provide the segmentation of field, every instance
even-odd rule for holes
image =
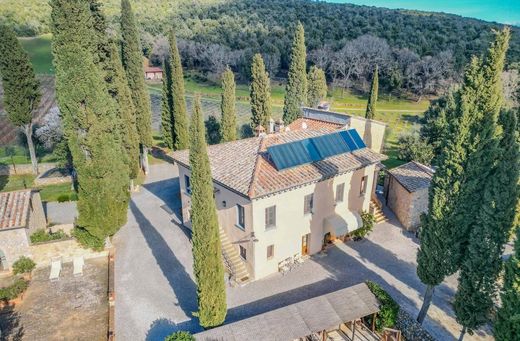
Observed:
[[[430,103],[427,99],[419,102],[389,96],[381,93],[378,102],[376,119],[388,123],[389,127],[386,142],[386,153],[390,159],[384,163],[391,168],[401,163],[396,157],[395,149],[398,136],[403,133],[419,129],[419,120]],[[221,89],[219,84],[201,80],[197,74],[186,72],[185,84],[188,109],[191,113],[191,104],[194,93],[202,94],[202,102],[203,110],[206,116],[213,115],[220,116],[220,99]],[[38,37],[28,38],[21,38],[22,45],[27,49],[36,71],[40,73],[53,74],[54,70],[52,65],[51,46],[51,35],[43,35]],[[328,100],[331,104],[331,110],[342,112],[352,115],[363,115],[366,108],[367,96],[355,94],[341,89],[329,89]],[[250,108],[248,100],[249,96],[249,84],[238,83],[236,92],[237,100],[237,121],[240,126],[249,124]],[[161,91],[162,85],[158,83],[149,83],[148,87],[152,98],[153,122],[154,131],[160,131]],[[273,81],[271,88],[273,111],[273,119],[281,117],[285,92],[284,85]],[[54,84],[48,80],[52,77],[43,77],[42,86],[46,101],[44,110],[48,110],[50,101],[55,101]],[[17,157],[16,162],[25,163],[30,161],[24,155]],[[0,161],[7,162],[4,158],[2,161],[0,156]]]

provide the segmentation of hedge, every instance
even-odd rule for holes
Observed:
[[[11,285],[7,287],[1,288],[0,289],[0,300],[7,302],[8,301],[16,298],[26,290],[29,282],[21,278],[19,278],[15,280],[15,282]]]
[[[64,232],[60,230],[54,233],[50,233],[46,231],[43,229],[39,229],[30,235],[31,244],[32,243],[37,243],[46,242],[50,241],[63,239],[67,237],[67,236]]]
[[[166,341],[195,341],[195,339],[189,332],[185,331],[178,331],[168,336],[163,340]]]

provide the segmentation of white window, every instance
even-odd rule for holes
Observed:
[[[313,212],[313,194],[309,194],[304,197],[304,214],[309,214]]]
[[[265,225],[266,229],[271,228],[276,226],[276,206],[272,206],[265,209]]]
[[[342,184],[338,184],[336,187],[336,196],[335,200],[337,204],[338,203],[343,202],[344,198],[344,189],[345,185],[343,182]]]
[[[245,218],[244,207],[240,205],[236,204],[237,210],[237,226],[241,228],[241,229],[245,229]]]

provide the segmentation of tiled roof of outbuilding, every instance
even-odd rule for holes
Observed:
[[[31,191],[30,189],[24,190],[0,193],[0,230],[4,229],[21,227],[25,227],[27,223],[31,194]]]
[[[337,155],[324,160],[280,171],[277,170],[272,162],[268,160],[266,149],[270,146],[300,140],[325,134],[337,129],[330,129],[313,130],[309,129],[290,131],[245,139],[209,146],[208,151],[213,179],[218,183],[235,191],[249,198],[256,198],[282,191],[298,186],[318,181],[374,164],[386,159],[386,156],[377,153],[367,148],[360,149],[354,152]],[[172,156],[179,164],[189,168],[189,154],[187,150],[174,152]]]
[[[421,189],[429,187],[431,182],[434,171],[430,168],[424,165],[414,161],[405,164],[387,171],[403,186],[410,192],[414,192]]]

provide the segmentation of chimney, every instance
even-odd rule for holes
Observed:
[[[271,134],[275,132],[275,123],[271,116],[268,123],[269,130],[268,128],[268,134]]]
[[[284,130],[284,123],[282,119],[280,118],[275,122],[274,127],[274,131],[277,132],[283,132]]]
[[[302,130],[304,130],[308,128],[307,123],[304,121],[302,121],[301,126]]]
[[[255,132],[255,136],[257,137],[264,136],[265,134],[265,130],[263,126],[262,125],[258,125],[254,130]]]

